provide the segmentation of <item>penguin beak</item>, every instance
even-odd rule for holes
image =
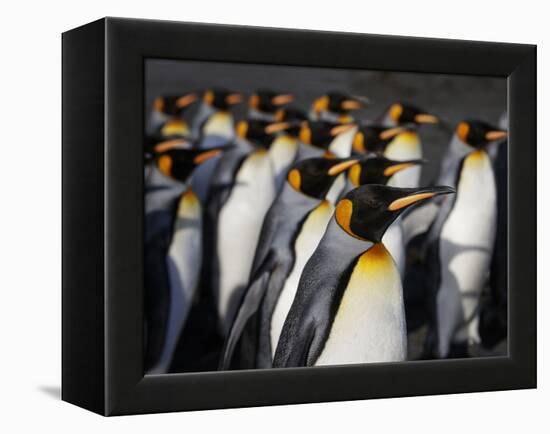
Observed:
[[[213,158],[230,149],[234,148],[233,144],[207,150],[196,155],[193,160],[193,164],[199,165]]]
[[[341,102],[341,108],[347,111],[352,110],[356,110],[364,108],[364,104],[360,101],[356,99],[347,99]]]
[[[291,94],[281,94],[273,97],[271,101],[274,106],[279,106],[287,104],[293,101],[294,101],[294,96]]]
[[[485,135],[485,139],[488,141],[494,141],[503,139],[507,137],[507,131],[493,130],[495,131],[488,131]]]
[[[331,176],[335,176],[345,171],[355,164],[359,162],[359,160],[357,159],[350,159],[352,160],[347,160],[337,164],[333,166],[329,169],[328,174]]]
[[[419,189],[402,197],[397,199],[390,203],[388,207],[388,211],[396,211],[401,210],[414,204],[420,201],[428,199],[433,197],[439,195],[454,193],[456,191],[452,188],[447,186],[438,186],[436,187],[432,187]]]
[[[270,135],[279,132],[284,131],[288,129],[292,126],[292,124],[288,122],[276,122],[268,125],[264,128],[265,133]]]
[[[155,153],[162,153],[174,149],[190,149],[190,143],[185,140],[177,139],[172,140],[164,141],[155,145],[153,149]]]
[[[198,95],[194,93],[190,93],[180,97],[176,100],[176,106],[179,108],[183,108],[188,106],[194,102],[198,100]]]
[[[333,127],[330,131],[330,135],[332,136],[336,136],[350,130],[356,126],[354,123],[350,123],[346,124],[340,125]]]
[[[419,160],[414,160],[406,161],[395,164],[388,167],[384,170],[384,175],[387,176],[391,176],[399,172],[408,168],[413,167],[417,165],[421,165],[426,163],[426,160],[422,159],[417,159]]]
[[[439,118],[435,116],[430,114],[424,113],[420,113],[416,115],[415,115],[414,119],[416,123],[421,124],[435,124],[439,122]]]
[[[226,96],[225,101],[228,105],[235,105],[240,103],[243,101],[243,97],[242,95],[237,93],[233,93]]]
[[[406,131],[406,129],[402,127],[393,127],[395,128],[390,128],[383,131],[379,134],[379,138],[382,140],[388,140],[393,138],[399,134],[405,131]]]

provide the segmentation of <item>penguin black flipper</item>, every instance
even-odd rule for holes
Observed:
[[[265,295],[272,270],[277,267],[277,257],[275,251],[271,250],[255,276],[253,282],[249,287],[242,303],[239,309],[229,335],[225,342],[220,365],[220,369],[255,369],[258,339],[258,329],[260,306]]]

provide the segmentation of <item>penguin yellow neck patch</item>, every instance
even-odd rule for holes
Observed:
[[[470,153],[466,158],[464,164],[468,166],[477,166],[481,165],[485,162],[488,157],[486,152],[483,150],[479,149]]]
[[[360,257],[355,268],[354,272],[360,272],[372,277],[378,274],[387,274],[393,271],[395,267],[393,259],[391,255],[382,243],[377,243],[364,253]]]

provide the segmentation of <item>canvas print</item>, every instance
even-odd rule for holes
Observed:
[[[506,80],[501,78],[253,64],[147,59],[144,66],[144,289],[144,367],[147,374],[359,364],[507,355],[507,147]]]

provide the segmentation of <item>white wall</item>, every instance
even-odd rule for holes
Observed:
[[[412,431],[453,433],[466,431],[500,433],[531,432],[532,428],[548,425],[549,372],[548,367],[549,282],[544,268],[540,267],[539,316],[539,390],[309,405],[104,419],[57,400],[60,377],[60,194],[61,32],[106,15],[281,27],[530,43],[539,44],[539,123],[541,146],[539,150],[539,264],[547,265],[549,236],[547,192],[550,173],[544,165],[549,163],[548,98],[550,68],[543,47],[549,39],[547,14],[544,2],[527,0],[511,2],[457,0],[453,2],[406,0],[341,2],[269,0],[246,3],[240,0],[210,1],[149,1],[136,5],[136,1],[110,1],[64,2],[51,0],[29,4],[5,1],[0,7],[1,24],[0,111],[1,188],[0,227],[0,368],[1,432],[36,432],[40,429],[82,433],[130,432],[134,433],[197,432],[345,432],[355,430],[366,433]]]

